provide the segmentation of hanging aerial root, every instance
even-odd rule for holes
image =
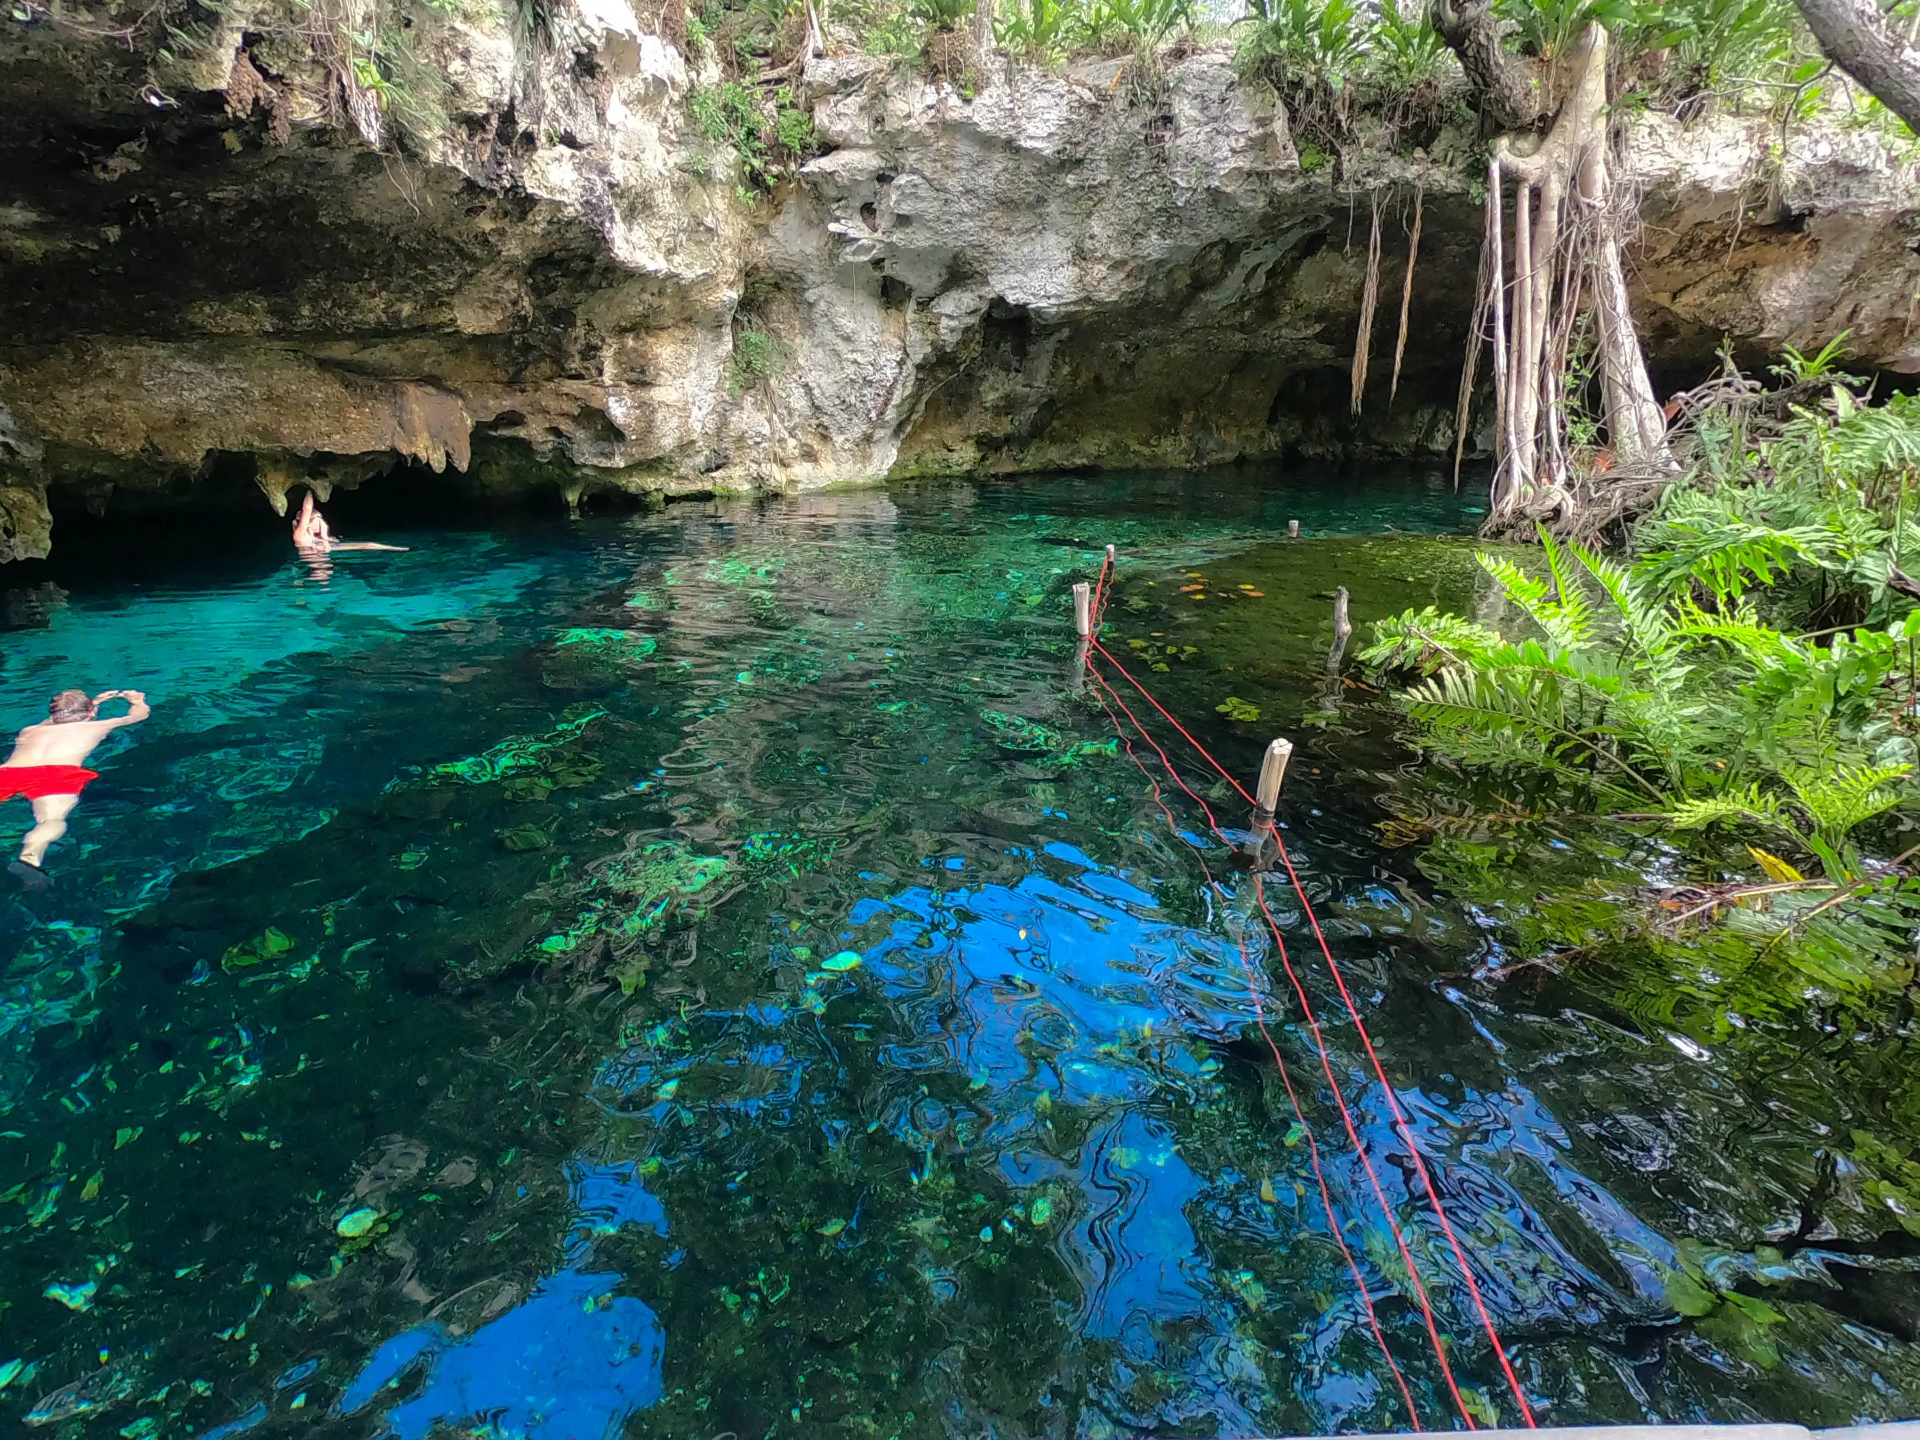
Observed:
[[[1423,218],[1424,180],[1416,185],[1413,217],[1400,305],[1398,333],[1395,349],[1389,396],[1389,406],[1396,397],[1408,335],[1410,304]]]
[[[1492,245],[1483,237],[1475,286],[1475,298],[1456,406],[1453,484],[1457,492],[1471,420],[1472,399],[1491,301],[1490,265],[1492,249],[1497,248],[1497,239]]]
[[[1351,376],[1351,411],[1355,416],[1361,414],[1370,358],[1371,337],[1378,299],[1381,238],[1381,214],[1379,192],[1372,193],[1371,220],[1367,261]]]

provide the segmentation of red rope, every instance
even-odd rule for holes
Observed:
[[[1393,1085],[1389,1082],[1358,1008],[1354,1002],[1277,828],[1269,822],[1269,828],[1335,983],[1385,1095],[1395,1128],[1407,1149],[1509,1387],[1529,1428],[1536,1428],[1536,1420],[1498,1333],[1477,1281],[1439,1196]],[[1304,991],[1292,969],[1278,925],[1265,903],[1263,885],[1255,874],[1256,896],[1273,932],[1283,962],[1299,996],[1349,1134],[1376,1190],[1422,1305],[1443,1371],[1470,1430],[1475,1424],[1452,1380],[1422,1285],[1348,1113]],[[1250,805],[1255,800],[1224,767],[1100,642],[1096,634],[1090,638],[1091,647],[1107,660]],[[1128,706],[1100,679],[1160,758],[1172,778],[1201,808],[1215,834],[1226,840],[1210,808],[1186,783]],[[1103,561],[1100,581],[1103,596],[1110,562]]]
[[[1371,1332],[1401,1394],[1414,1430],[1424,1430],[1409,1387],[1390,1351],[1359,1264],[1345,1240],[1321,1161],[1318,1143],[1291,1080],[1290,1072],[1265,1020],[1264,1008],[1244,940],[1237,929],[1234,934],[1258,1027],[1276,1063],[1294,1115],[1306,1137],[1310,1162],[1322,1199],[1330,1233],[1351,1272]],[[1139,758],[1111,706],[1101,694],[1101,705],[1128,755],[1150,785],[1154,800],[1176,838],[1181,831],[1164,798],[1159,784]],[[1227,898],[1203,858],[1196,856],[1210,888],[1226,903]],[[1112,690],[1104,678],[1090,667],[1090,673],[1102,691]]]
[[[1269,825],[1282,858],[1340,994],[1387,1099],[1394,1122],[1407,1149],[1467,1287],[1480,1320],[1529,1429],[1537,1424],[1516,1374],[1505,1351],[1468,1260],[1445,1211],[1393,1085],[1388,1081],[1370,1036],[1327,942],[1277,828]]]
[[[1101,624],[1105,603],[1106,589],[1110,570],[1113,563],[1113,547],[1109,546],[1103,559],[1100,573],[1096,583],[1091,609],[1092,631],[1096,634]]]
[[[1304,989],[1290,962],[1280,930],[1262,900],[1262,909],[1273,932],[1282,963],[1300,1001],[1308,1028],[1347,1135],[1360,1161],[1407,1272],[1445,1382],[1469,1430],[1478,1427],[1455,1381],[1427,1292],[1383,1186],[1362,1141],[1343,1092],[1334,1073],[1322,1033]],[[1088,670],[1108,692],[1161,760],[1170,777],[1203,810],[1214,833],[1231,845],[1206,802],[1191,789],[1163,750],[1113,688],[1099,676],[1096,666]]]
[[[1146,690],[1099,641],[1096,634],[1091,640],[1092,648],[1109,661],[1114,667],[1188,742],[1214,769],[1221,777],[1227,780],[1248,804],[1255,804],[1254,799],[1205,747]]]

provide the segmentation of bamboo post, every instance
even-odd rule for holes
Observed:
[[[1288,522],[1288,533],[1290,538],[1298,538],[1300,534],[1300,523],[1297,519],[1293,519]]]
[[[1284,738],[1276,738],[1270,744],[1264,756],[1256,788],[1255,830],[1263,830],[1270,827],[1293,747],[1291,742]]]
[[[1077,582],[1072,587],[1076,631],[1077,635],[1084,638],[1090,636],[1092,631],[1091,614],[1091,588],[1087,582]]]

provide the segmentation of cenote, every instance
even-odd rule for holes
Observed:
[[[1410,1428],[1367,1309],[1426,1427],[1463,1426],[1368,1166],[1404,1235],[1468,1413],[1518,1424],[1516,1403],[1391,1113],[1400,1106],[1535,1417],[1544,1423],[1775,1419],[1827,1424],[1910,1413],[1920,1392],[1912,1254],[1801,1223],[1823,1184],[1822,1138],[1854,1122],[1835,1018],[1812,1004],[1712,1046],[1617,1003],[1577,973],[1513,972],[1502,923],[1420,868],[1423,841],[1454,794],[1353,674],[1328,674],[1334,588],[1351,590],[1355,621],[1476,596],[1472,514],[1437,472],[1253,470],[899,487],[471,529],[389,525],[405,555],[341,555],[323,580],[294,560],[277,525],[255,542],[189,538],[135,566],[77,566],[11,596],[0,695],[22,725],[63,685],[144,688],[154,717],[105,746],[45,893],[5,899],[0,1206],[0,1411],[49,1435],[616,1437],[1274,1435]],[[1256,903],[1256,876],[1208,827],[1199,800],[1241,827],[1247,807],[1143,712],[1197,799],[1137,737],[1125,744],[1076,662],[1069,587],[1096,576],[1107,542],[1119,550],[1105,642],[1244,784],[1274,734],[1297,742],[1278,821],[1393,1090],[1381,1086],[1283,870],[1263,890],[1318,1019],[1325,1067]],[[1666,1288],[1685,1252],[1736,1294],[1743,1274],[1769,1280],[1771,1364],[1746,1335],[1677,1313]],[[1539,828],[1531,842],[1596,868],[1661,858],[1593,851]]]

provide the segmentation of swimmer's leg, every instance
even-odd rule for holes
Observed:
[[[79,802],[79,794],[44,796],[31,801],[36,824],[23,838],[19,859],[28,865],[40,869],[47,848],[62,837],[68,829],[66,818]]]

